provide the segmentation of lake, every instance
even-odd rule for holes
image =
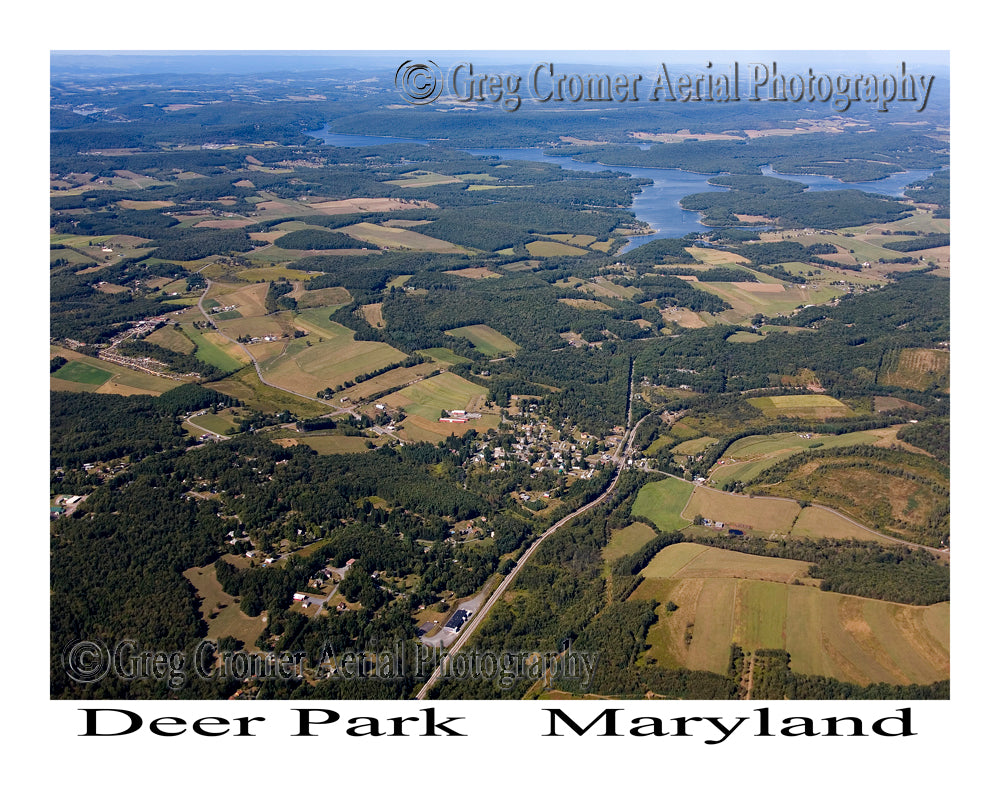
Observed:
[[[571,158],[546,155],[540,147],[524,148],[456,148],[477,156],[495,157],[504,160],[514,160],[548,162],[576,171],[596,172],[611,170],[652,181],[634,199],[631,209],[638,219],[650,225],[656,232],[650,235],[630,237],[624,252],[654,239],[679,237],[692,232],[702,232],[708,229],[700,223],[700,213],[681,208],[679,202],[685,195],[709,191],[726,191],[725,187],[712,186],[707,181],[714,176],[675,169],[621,167],[575,161]],[[895,174],[884,179],[866,182],[848,183],[826,176],[778,174],[767,165],[761,169],[765,175],[796,181],[807,185],[809,191],[840,189],[855,189],[902,198],[905,187],[930,175],[934,170],[913,170]],[[307,133],[331,145],[342,147],[358,147],[397,143],[429,144],[429,140],[331,133],[326,128]]]

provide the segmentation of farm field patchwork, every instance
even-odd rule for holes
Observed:
[[[673,578],[647,577],[633,595],[632,599],[654,599],[663,604],[670,600],[679,607],[671,614],[660,604],[657,621],[648,631],[646,661],[664,666],[725,672],[731,641],[748,651],[765,648],[786,649],[791,655],[791,669],[802,674],[822,675],[863,685],[883,681],[896,684],[929,683],[949,677],[948,602],[926,607],[904,605],[822,591],[815,586],[750,578],[698,575],[684,578],[683,571],[697,562],[698,555],[681,564]],[[750,562],[761,557],[726,553],[742,556]],[[802,570],[807,564],[791,561]],[[794,566],[790,566],[785,577],[791,577]]]
[[[774,533],[789,533],[801,509],[796,501],[773,497],[752,497],[727,493],[701,486],[696,486],[693,491],[690,501],[684,511],[685,516],[692,518],[699,513],[703,518],[723,522],[725,527],[737,528],[747,532],[754,531],[767,535]]]

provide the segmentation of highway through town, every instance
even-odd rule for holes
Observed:
[[[612,495],[625,468],[636,433],[642,422],[654,412],[650,412],[637,423],[621,441],[617,454],[617,466],[615,475],[609,486],[600,496],[556,522],[533,542],[475,615],[467,621],[461,634],[449,649],[447,658],[456,653],[469,641],[482,622],[486,619],[493,606],[501,599],[508,588],[544,540],[568,523],[592,509]],[[416,699],[425,700],[429,691],[437,682],[442,674],[443,662],[435,670],[417,694]],[[632,383],[630,374],[630,390],[626,418],[631,419],[631,403]]]

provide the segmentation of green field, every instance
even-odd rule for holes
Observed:
[[[196,347],[194,354],[198,359],[227,372],[236,371],[245,366],[245,362],[238,359],[229,354],[203,331],[194,327],[193,323],[185,323],[181,326],[185,333],[194,343]]]
[[[684,441],[672,448],[671,452],[683,455],[696,455],[702,452],[708,447],[717,443],[718,439],[707,436],[703,436],[697,438]]]
[[[470,341],[477,350],[488,356],[495,356],[507,353],[515,353],[520,349],[518,345],[501,333],[486,325],[477,325],[467,326],[445,331],[448,335],[465,338]]]
[[[608,544],[604,547],[602,554],[605,561],[613,561],[624,556],[637,552],[645,544],[655,538],[656,534],[654,530],[643,523],[633,523],[625,528],[614,531]]]
[[[530,255],[536,257],[572,256],[585,255],[587,251],[583,249],[562,242],[546,240],[535,240],[527,244],[526,247]]]
[[[631,511],[632,515],[646,518],[654,522],[661,532],[681,530],[689,525],[690,521],[680,516],[692,493],[692,485],[676,478],[666,478],[668,479],[647,484],[639,491]]]
[[[112,377],[112,373],[100,368],[78,361],[70,361],[54,373],[54,377],[67,381],[96,386],[102,385]]]
[[[448,348],[440,347],[435,347],[416,351],[417,354],[422,355],[447,364],[453,365],[463,363],[469,363],[470,359],[458,355]]]
[[[747,402],[761,410],[765,416],[770,417],[788,416],[809,419],[820,419],[855,416],[850,408],[834,398],[820,394],[809,395],[784,395],[750,398]]]

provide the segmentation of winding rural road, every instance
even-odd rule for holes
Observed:
[[[262,384],[305,399],[325,405],[331,408],[331,413],[348,413],[357,418],[361,417],[351,409],[340,407],[323,399],[303,394],[272,383],[265,379],[258,361],[244,344],[232,338],[219,329],[216,322],[211,317],[204,308],[203,303],[213,284],[210,279],[205,278],[207,285],[198,302],[198,309],[216,332],[228,341],[240,347],[250,359]]]

